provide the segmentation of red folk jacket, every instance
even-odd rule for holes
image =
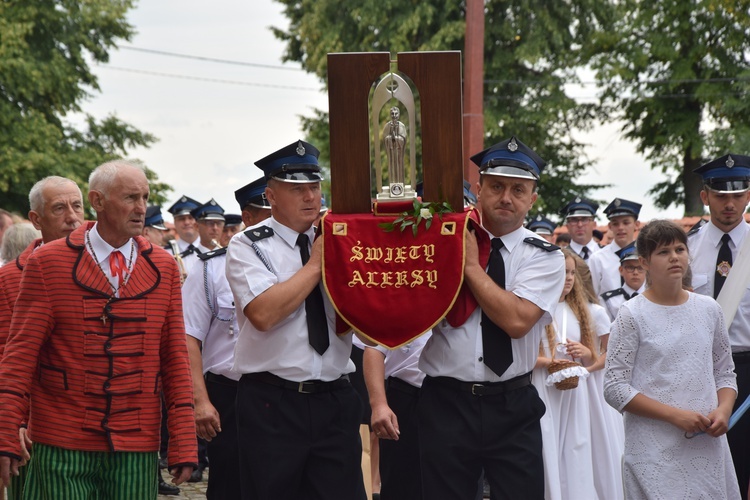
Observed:
[[[179,272],[173,257],[161,248],[154,247],[142,237],[135,238],[139,254],[128,282],[120,291],[120,297],[112,299],[109,282],[85,247],[85,234],[95,223],[90,222],[78,228],[67,238],[48,243],[28,257],[12,319],[9,338],[0,367],[0,454],[20,458],[18,429],[29,409],[23,395],[30,393],[30,434],[33,441],[63,448],[87,451],[116,451],[153,452],[159,449],[162,389],[167,404],[170,441],[168,462],[170,466],[197,464],[197,449],[193,409],[192,385],[182,312]]]
[[[7,263],[0,268],[0,359],[2,359],[5,346],[9,332],[13,308],[20,289],[20,283],[23,269],[28,257],[41,242],[41,238],[35,240],[13,261]]]

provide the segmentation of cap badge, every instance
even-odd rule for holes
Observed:
[[[217,205],[216,201],[212,199],[210,202],[210,203],[212,206],[216,206]]]
[[[187,199],[184,195],[180,200],[180,202],[184,202],[183,203],[187,201]]]
[[[517,151],[518,147],[515,137],[513,137],[509,143],[507,147],[509,151],[513,152]]]
[[[731,156],[729,156],[726,161],[725,164],[727,168],[732,168],[735,164],[735,162]]]
[[[621,200],[619,199],[615,199],[614,201],[614,205],[617,207],[621,206]]]
[[[542,217],[541,214],[539,215],[537,215],[536,220],[541,222],[542,221]]]
[[[305,154],[305,149],[301,142],[299,142],[297,147],[296,149],[296,153],[300,156],[304,156]]]
[[[578,197],[575,199],[575,203],[581,203],[581,201],[582,201],[580,197]]]

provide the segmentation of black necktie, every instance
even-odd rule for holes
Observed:
[[[483,311],[481,323],[482,327],[483,350],[484,362],[492,371],[501,376],[513,362],[513,356],[510,338],[507,333],[493,322]],[[501,288],[505,289],[505,272],[504,261],[500,251],[503,246],[502,240],[498,238],[492,238],[492,249],[489,259],[488,274]]]
[[[186,256],[191,254],[194,253],[197,255],[199,255],[203,253],[195,246],[192,243],[188,245],[188,246],[181,256]]]
[[[638,292],[636,291],[631,295],[629,295],[631,296],[626,299],[629,300],[637,296],[638,294]]]
[[[729,234],[725,233],[721,239],[722,244],[720,248],[717,256],[715,277],[714,286],[714,298],[717,298],[724,284],[727,275],[732,265],[732,254],[729,245],[729,241],[731,241]]]
[[[321,356],[326,351],[329,346],[328,327],[325,312],[322,294],[318,285],[316,285],[305,300],[305,306],[309,343]],[[308,248],[309,240],[308,236],[302,232],[298,237],[296,242],[299,248],[302,264],[305,265],[309,260],[310,256]]]
[[[584,246],[581,251],[581,257],[585,260],[587,260],[589,258],[590,250],[587,248],[589,247]]]

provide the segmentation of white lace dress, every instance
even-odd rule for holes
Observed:
[[[548,374],[546,368],[535,368],[532,373],[532,382],[546,406],[547,410],[541,421],[545,475],[545,500],[597,500],[598,496],[594,485],[589,397],[587,388],[588,378],[581,377],[577,388],[569,390],[559,390],[546,384]],[[568,305],[563,301],[556,306],[553,317],[555,325],[563,325],[563,316],[567,314],[566,325],[567,339],[580,342],[580,333],[578,321]],[[546,357],[551,357],[551,352],[546,335],[542,335],[542,344]],[[555,352],[555,359],[571,359],[564,354]],[[559,331],[555,342],[561,342]]]
[[[642,294],[623,304],[611,331],[605,373],[604,394],[608,403],[621,412],[638,392],[667,405],[708,415],[717,405],[717,390],[726,387],[736,388],[730,347],[721,309],[712,298],[690,293],[687,302],[678,306],[662,306],[651,302]],[[740,499],[739,491],[726,436],[715,438],[705,434],[687,440],[682,430],[666,422],[624,412],[625,442],[623,477],[627,499]]]

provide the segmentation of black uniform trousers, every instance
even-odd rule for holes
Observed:
[[[427,376],[421,390],[418,406],[419,436],[421,451],[422,483],[424,498],[432,500],[474,500],[482,468],[490,485],[491,500],[544,500],[544,475],[540,421],[545,412],[545,406],[532,384],[505,392],[489,395],[477,395],[454,388]]]
[[[739,483],[742,500],[748,498],[748,484],[750,480],[750,414],[745,414],[726,435],[728,440],[736,473]],[[744,352],[733,355],[735,366],[735,372],[737,376],[738,393],[734,409],[735,411],[750,394],[750,352]]]
[[[239,500],[243,498],[241,492],[239,457],[239,447],[237,437],[237,418],[235,404],[237,389],[237,382],[223,376],[207,373],[205,379],[205,384],[211,404],[215,407],[220,416],[221,430],[211,441],[207,442],[207,456],[211,465],[206,496],[207,500]]]
[[[386,395],[388,404],[397,417],[400,431],[399,440],[380,439],[380,459],[379,463],[381,479],[381,487],[380,496],[381,500],[422,500],[421,474],[417,417],[417,403],[420,389],[392,376],[386,383]]]
[[[364,500],[366,496],[361,468],[362,447],[359,432],[362,410],[361,399],[348,382],[330,391],[307,393],[254,380],[245,375],[239,382],[236,400],[243,498],[250,500],[325,500],[340,499]]]

